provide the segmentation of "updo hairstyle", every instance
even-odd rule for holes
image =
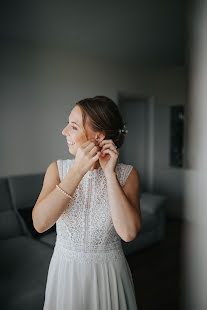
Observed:
[[[120,148],[124,141],[125,136],[128,131],[125,128],[125,124],[122,117],[119,109],[115,102],[109,98],[105,96],[96,96],[92,98],[88,98],[78,101],[75,105],[79,106],[82,112],[83,124],[84,130],[85,128],[86,119],[89,126],[94,132],[101,131],[105,132],[105,139],[111,139],[118,148]]]

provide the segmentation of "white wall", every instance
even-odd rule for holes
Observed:
[[[164,194],[169,198],[168,202],[167,213],[169,217],[179,218],[183,218],[184,214],[183,209],[183,202],[184,180],[184,168],[172,167],[169,162],[170,156],[170,105],[155,104],[154,107],[154,173],[153,171],[154,178],[153,191],[157,193]]]
[[[192,7],[189,16],[189,45],[191,48],[189,50],[190,68],[188,101],[186,107],[187,114],[185,147],[186,149],[186,167],[184,177],[184,207],[186,222],[183,233],[182,246],[182,265],[184,269],[183,276],[183,305],[180,307],[185,310],[207,310],[207,271],[206,267],[207,257],[207,206],[206,208],[207,200],[207,140],[206,136],[207,128],[207,89],[206,85],[207,77],[207,2],[202,0],[200,1],[196,0],[191,2]]]
[[[60,158],[72,158],[68,151],[64,136],[61,133],[71,109],[77,100],[97,95],[104,95],[108,96],[117,102],[119,92],[138,96],[142,94],[155,97],[157,103],[166,104],[185,103],[186,96],[185,91],[186,71],[184,67],[157,68],[136,68],[84,55],[71,53],[65,50],[29,46],[20,42],[5,44],[0,53],[1,64],[0,80],[1,90],[0,94],[1,110],[0,118],[1,130],[0,176],[41,172],[45,171],[51,162]],[[172,172],[171,180],[180,178],[182,170]],[[175,192],[179,190],[169,181],[169,188]]]
[[[68,53],[62,50],[35,48],[23,45],[17,46],[15,45],[6,47],[1,51],[0,56],[1,61],[0,84],[2,88],[0,101],[1,103],[1,114],[0,118],[1,130],[1,176],[16,174],[45,171],[50,162],[59,158],[67,158],[69,154],[67,146],[61,132],[66,123],[69,114],[76,101],[86,97],[98,95],[106,95],[115,100],[117,99],[117,91],[121,89],[131,91],[136,89],[136,83],[135,74],[130,68],[81,55]]]
[[[148,159],[147,157],[148,153],[146,148],[147,146],[146,144],[148,140],[148,130],[149,124],[146,120],[147,113],[146,112],[148,102],[140,99],[139,101],[125,101],[120,104],[120,109],[126,123],[126,126],[129,133],[125,136],[125,140],[122,148],[120,148],[120,161],[127,162],[135,167],[139,172],[140,180],[141,178],[142,191],[146,190],[147,183],[147,171]]]
[[[153,102],[153,98],[140,99],[140,100],[125,101],[121,102],[120,107],[121,111],[125,118],[129,132],[126,137],[124,145],[120,152],[120,157],[123,162],[127,161],[135,167],[136,167],[139,172],[141,183],[141,191],[149,191],[157,194],[166,195],[168,198],[167,208],[166,212],[168,217],[179,218],[183,218],[183,197],[184,185],[183,183],[184,169],[170,166],[169,160],[170,152],[170,109],[171,105],[157,103]]]

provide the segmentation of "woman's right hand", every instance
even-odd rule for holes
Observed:
[[[95,145],[95,142],[91,141],[93,140],[88,140],[80,146],[77,150],[77,151],[73,165],[73,168],[78,170],[80,174],[81,172],[83,175],[89,171],[94,164],[99,158],[101,154],[99,146]]]

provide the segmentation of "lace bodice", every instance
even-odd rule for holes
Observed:
[[[89,252],[104,252],[115,249],[120,249],[121,245],[121,239],[114,227],[110,211],[110,207],[108,198],[106,178],[103,169],[100,167],[92,171],[88,171],[84,176],[77,187],[67,207],[58,219],[56,223],[57,241],[67,249],[74,251]],[[121,163],[117,163],[115,170],[120,184],[123,187],[133,167],[133,166]],[[73,164],[74,159],[70,159],[62,160],[57,160],[60,180],[61,182]]]

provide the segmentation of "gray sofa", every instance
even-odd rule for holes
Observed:
[[[0,240],[1,244],[0,267],[0,297],[2,310],[21,310],[28,309],[33,310],[43,309],[44,296],[47,276],[49,265],[56,239],[56,224],[47,231],[41,234],[36,231],[32,224],[32,209],[37,199],[42,187],[44,177],[44,173],[41,174],[19,175],[0,178],[0,192],[1,196],[0,209]],[[165,206],[166,198],[159,195],[154,195],[146,192],[142,192],[140,198],[141,209],[143,225],[141,230],[135,239],[129,243],[122,240],[122,244],[125,256],[141,250],[163,239],[165,235]]]

